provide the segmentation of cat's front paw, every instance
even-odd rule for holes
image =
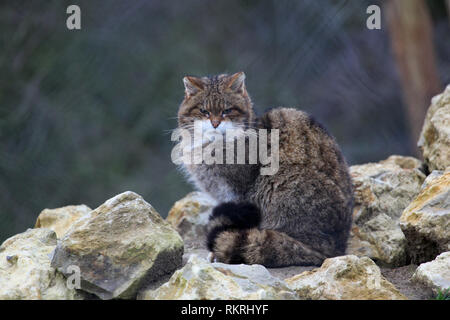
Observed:
[[[208,257],[207,255],[207,260],[211,263],[217,262],[217,259],[214,253],[213,252],[209,252]]]

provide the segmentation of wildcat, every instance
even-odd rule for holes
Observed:
[[[279,130],[279,170],[273,175],[260,175],[261,164],[185,164],[184,168],[190,179],[198,189],[209,194],[220,203],[214,208],[208,224],[207,246],[217,261],[228,263],[261,264],[267,267],[280,267],[292,265],[320,265],[326,258],[345,254],[346,246],[352,219],[353,193],[352,184],[347,165],[336,142],[323,126],[306,113],[292,108],[275,108],[258,117],[254,112],[252,102],[245,86],[245,74],[241,72],[231,75],[224,74],[208,77],[184,76],[185,96],[178,110],[178,127],[192,130],[195,121],[200,121],[210,130],[215,130],[224,134],[227,128]]]

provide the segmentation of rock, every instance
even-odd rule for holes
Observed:
[[[431,100],[431,104],[428,110],[418,143],[418,147],[422,152],[424,160],[430,171],[437,170],[445,170],[450,164],[450,85],[448,85],[443,93],[436,96]]]
[[[398,220],[403,211],[419,192],[425,176],[421,170],[421,162],[413,157],[392,156],[385,160],[375,163],[351,166],[350,170],[355,190],[355,204],[353,212],[353,224],[348,246],[347,254],[354,254],[360,256],[367,256],[384,266],[400,266],[406,264],[406,243],[405,238],[400,228]]]
[[[412,280],[423,284],[431,288],[435,294],[450,289],[450,252],[446,252],[441,254],[434,260],[430,262],[424,263],[419,266],[413,275]]]
[[[287,266],[289,267],[266,268],[273,277],[283,280],[298,274],[302,272],[311,270],[315,268],[314,266]],[[186,264],[190,257],[194,255],[200,258],[208,260],[210,256],[209,250],[205,248],[201,249],[197,248],[186,250],[183,256],[183,264]]]
[[[62,238],[69,228],[73,225],[75,221],[91,211],[91,209],[85,205],[79,205],[75,206],[66,206],[61,208],[53,209],[44,209],[39,215],[35,224],[35,228],[48,228],[54,231],[59,239]]]
[[[205,246],[204,241],[206,234],[206,226],[213,207],[218,203],[205,193],[199,192],[190,192],[187,196],[176,202],[169,212],[169,213],[166,219],[180,234],[184,240],[187,247],[195,247],[197,248]]]
[[[183,241],[177,232],[140,196],[135,193],[128,191],[111,198],[102,205],[81,218],[76,222],[59,242],[52,260],[52,266],[56,267],[59,271],[65,273],[68,267],[72,265],[79,266],[81,273],[81,289],[94,294],[103,299],[120,298],[134,298],[140,286],[147,282],[155,281],[164,275],[169,274],[181,266],[183,251]]]
[[[438,177],[436,172],[431,180],[426,181],[423,188],[420,193],[410,204],[404,211],[400,219],[400,225],[406,237],[408,243],[409,253],[413,262],[417,264],[432,260],[440,253],[450,251],[450,168]]]
[[[431,182],[437,178],[439,178],[443,175],[444,171],[434,170],[427,176],[424,182],[421,187],[421,190],[428,186]]]
[[[390,282],[404,295],[409,299],[414,300],[427,300],[431,299],[435,296],[430,288],[420,283],[412,281],[412,277],[417,268],[418,265],[410,264],[405,266],[396,268],[380,268],[383,276]]]
[[[349,255],[326,259],[320,268],[315,269],[311,271],[307,271],[286,280],[285,281],[291,289],[296,291],[300,298],[318,300],[316,299],[345,300],[369,300],[373,299],[380,300],[403,300],[407,298],[397,290],[394,285],[387,281],[381,274],[379,267],[368,257],[358,257],[354,255]]]
[[[421,186],[425,179],[425,175],[420,170],[421,162],[413,157],[391,156],[387,159],[376,163],[371,163],[351,166],[350,171],[355,189],[355,199],[354,222],[366,221],[373,217],[379,213],[384,213],[394,219],[399,218],[406,207],[414,198],[419,192]]]
[[[139,294],[138,298],[148,300],[172,300],[176,299],[199,300],[212,300],[221,299],[225,300],[236,299],[297,299],[296,294],[286,286],[284,282],[274,277],[261,265],[231,265],[219,263],[210,263],[205,260],[200,258],[195,255],[191,255],[187,264],[181,269],[176,271],[172,276],[168,282],[155,290],[147,290]]]
[[[403,233],[399,227],[398,223],[399,222],[382,213],[368,221],[361,226],[353,225],[349,245],[347,252],[360,256],[367,256],[376,261],[379,265],[392,267],[405,265],[407,263],[406,244],[406,239]]]
[[[57,241],[55,232],[49,229],[42,228],[38,229],[30,229],[23,233],[14,236],[6,240],[0,247],[0,300],[35,300],[39,299],[48,300],[67,300],[80,299],[83,297],[74,289],[68,288],[64,276],[51,267],[49,257],[56,246]]]

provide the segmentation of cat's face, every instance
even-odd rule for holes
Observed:
[[[254,114],[251,101],[245,88],[245,74],[241,72],[231,75],[224,74],[216,76],[199,78],[188,76],[183,79],[185,87],[185,96],[183,101],[180,106],[178,113],[178,123],[180,128],[185,128],[192,129],[195,122],[200,120],[202,123],[203,131],[208,130],[216,130],[225,134],[225,129],[246,129],[252,126],[254,119]]]

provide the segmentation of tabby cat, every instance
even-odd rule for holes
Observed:
[[[345,254],[352,216],[353,196],[352,184],[347,165],[336,142],[323,126],[306,113],[292,108],[274,108],[258,118],[255,114],[250,97],[245,86],[245,74],[241,72],[231,75],[224,74],[208,77],[196,77],[188,76],[184,78],[185,96],[178,110],[178,127],[192,130],[194,122],[200,121],[210,129],[224,134],[227,128],[279,130],[279,170],[273,175],[260,175],[262,164],[185,164],[184,168],[190,179],[198,189],[211,195],[219,204],[213,209],[208,226],[207,246],[217,261],[229,263],[261,264],[268,267],[280,267],[292,265],[320,265],[326,258]]]

